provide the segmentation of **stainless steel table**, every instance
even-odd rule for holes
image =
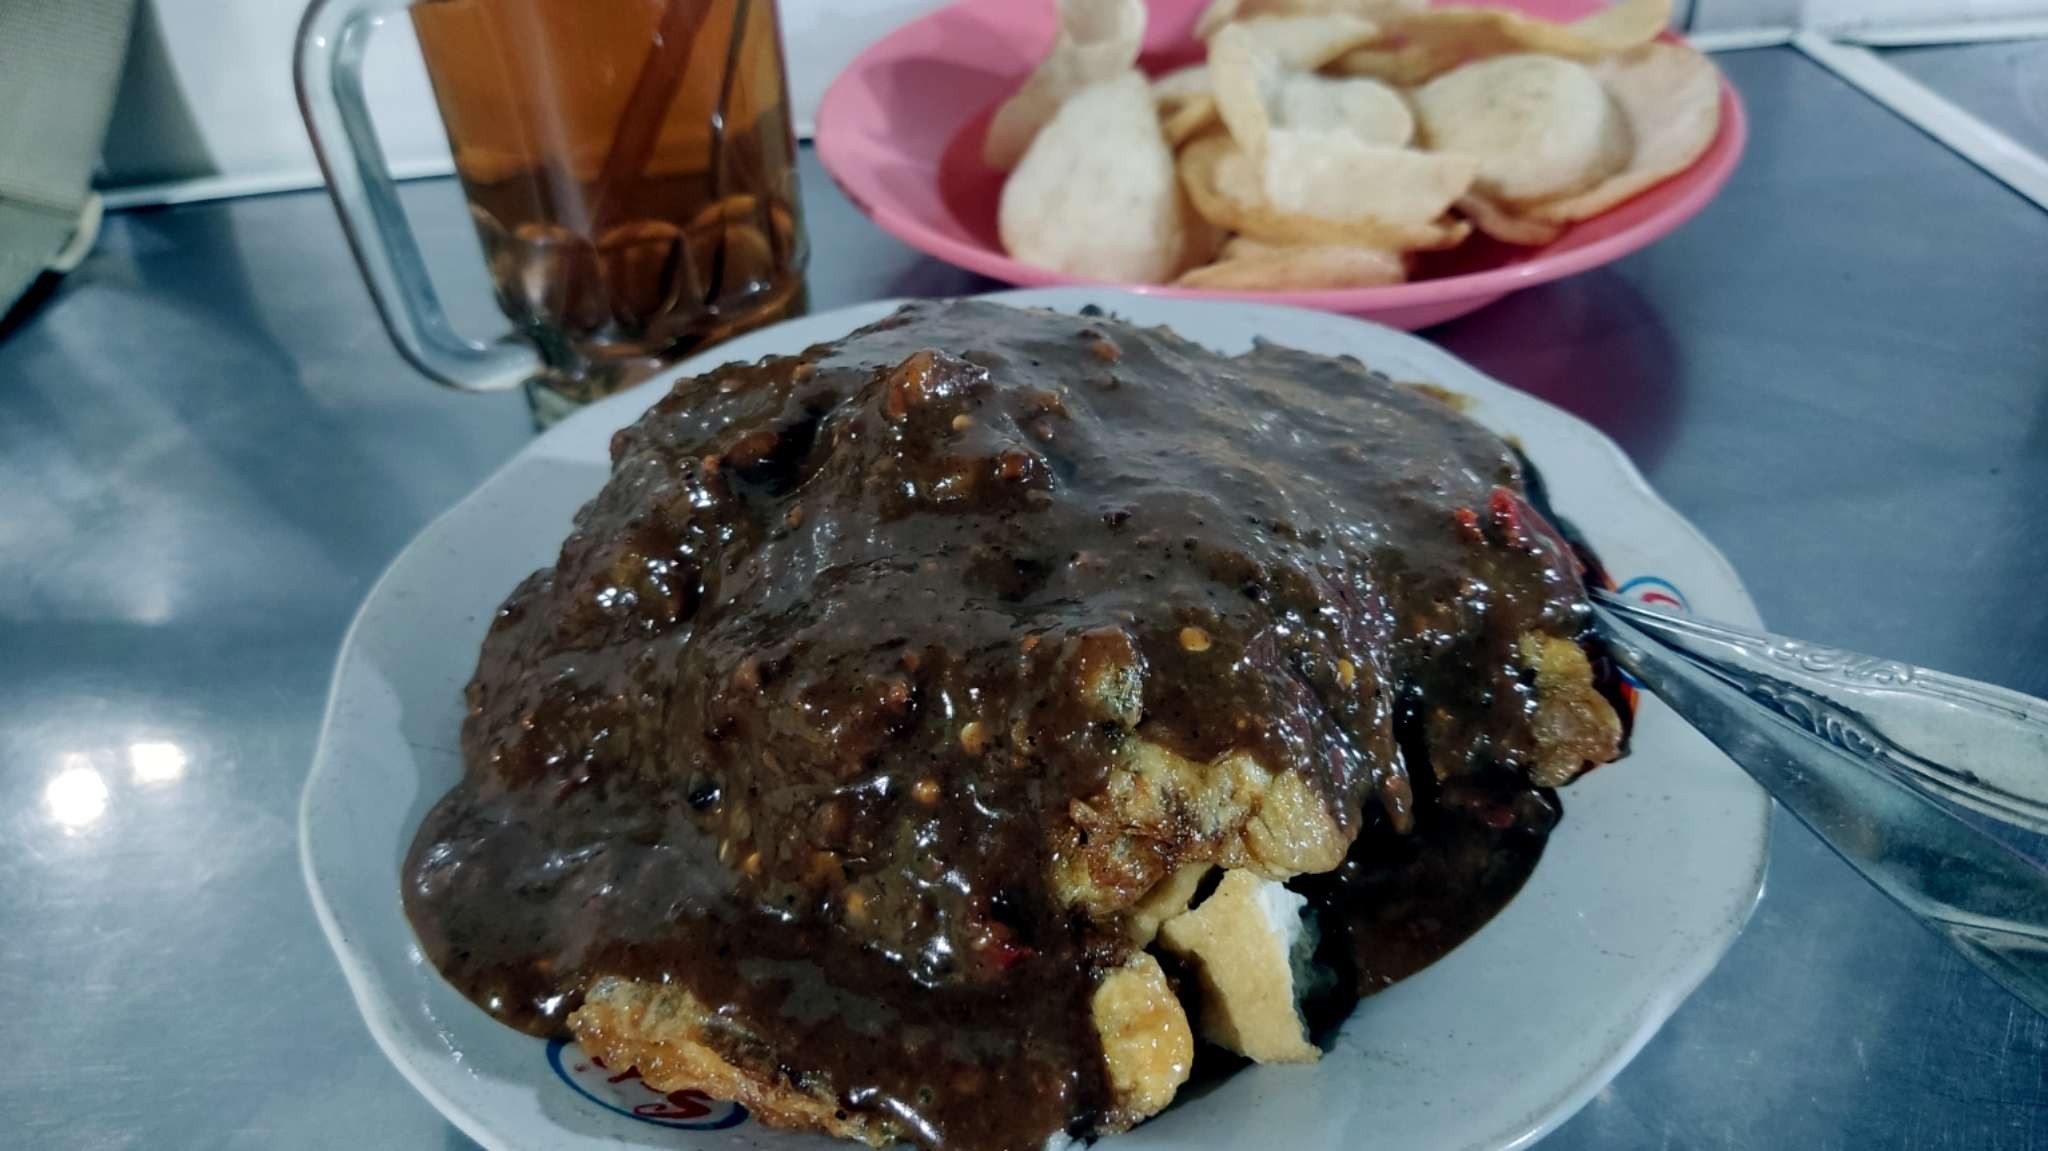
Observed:
[[[303,194],[117,215],[90,261],[0,344],[0,998],[8,1014],[0,1073],[0,1146],[32,1148],[468,1148],[382,1059],[358,1019],[306,902],[295,852],[295,812],[337,643],[360,596],[405,540],[530,436],[519,399],[453,396],[426,385],[399,363],[376,324],[323,196]],[[1485,370],[1574,410],[1616,436],[1669,499],[1722,546],[1778,629],[2048,694],[2048,216],[1789,50],[1723,56],[1755,119],[1751,154],[1723,197],[1669,241],[1603,270],[1524,294],[1430,334]],[[2048,1148],[2048,1028],[1876,895],[1796,824],[1778,819],[1766,898],[1735,950],[1632,1065],[1546,1148]],[[904,250],[857,217],[807,158],[804,174],[819,307],[886,295],[975,291],[983,284]],[[473,321],[490,322],[466,217],[445,180],[406,190],[434,262],[473,289]]]

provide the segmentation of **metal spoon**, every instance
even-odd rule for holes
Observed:
[[[2048,836],[2048,701],[1915,666],[1641,609],[1603,590],[1591,592],[1597,626],[1620,665],[1732,758],[1857,871],[2034,1009],[2048,1016],[2048,870],[1979,826],[1985,821]]]

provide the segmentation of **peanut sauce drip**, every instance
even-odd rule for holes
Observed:
[[[1411,827],[1410,763],[1426,756],[1428,784],[1529,762],[1531,691],[1513,656],[1522,631],[1581,634],[1585,609],[1575,567],[1547,532],[1530,532],[1509,447],[1441,401],[1338,360],[1272,347],[1220,358],[1162,329],[972,302],[917,304],[836,344],[688,379],[612,442],[613,477],[579,516],[556,565],[523,581],[494,619],[467,697],[463,781],[428,814],[403,868],[405,906],[428,955],[457,988],[511,1026],[558,1035],[594,978],[607,973],[682,985],[747,1028],[727,1058],[798,1084],[828,1083],[845,1110],[889,1116],[913,1143],[976,1150],[1036,1147],[1054,1132],[1089,1133],[1113,1105],[1087,1001],[1100,971],[1125,957],[1115,923],[1090,922],[1053,893],[1050,854],[1071,802],[1096,794],[1128,740],[1147,739],[1199,761],[1236,749],[1310,780],[1344,831],[1378,843]],[[1083,688],[1107,670],[1130,689],[1114,704]]]

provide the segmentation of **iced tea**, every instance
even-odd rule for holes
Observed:
[[[776,9],[773,0],[426,0],[410,10],[462,181],[503,311],[540,347],[550,369],[546,383],[574,402],[595,398],[667,359],[802,309],[805,252]]]

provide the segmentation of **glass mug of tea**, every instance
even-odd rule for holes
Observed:
[[[427,376],[455,388],[484,392],[524,383],[543,424],[698,347],[803,310],[806,249],[796,185],[794,152],[775,0],[312,0],[301,27],[295,68],[301,108],[345,231],[388,331],[401,352]],[[368,35],[390,12],[409,10],[499,304],[514,326],[512,335],[487,344],[457,334],[442,311],[367,114],[361,69]]]

